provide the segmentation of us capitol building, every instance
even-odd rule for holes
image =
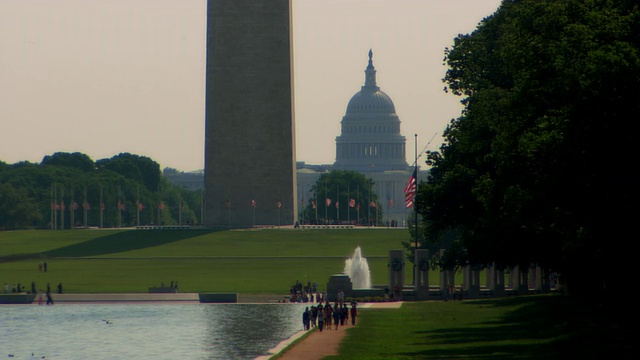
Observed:
[[[401,123],[391,98],[378,87],[376,81],[376,72],[373,62],[373,54],[370,49],[368,64],[365,71],[365,83],[357,93],[349,100],[345,114],[341,122],[341,134],[336,137],[336,160],[333,164],[313,165],[302,162],[297,162],[297,198],[308,203],[308,199],[313,196],[311,189],[322,173],[338,170],[353,170],[364,174],[366,178],[371,178],[384,216],[383,222],[387,223],[393,221],[400,226],[406,225],[406,219],[412,215],[413,208],[406,209],[404,202],[404,189],[413,171],[413,165],[406,162],[406,137],[401,134],[400,127]],[[170,173],[164,172],[170,182],[194,190],[203,189],[203,171],[184,173]],[[418,180],[425,180],[428,171],[419,171]]]

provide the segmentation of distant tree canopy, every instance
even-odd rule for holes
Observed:
[[[482,21],[472,35],[458,35],[452,48],[445,51],[445,61],[449,68],[444,79],[447,91],[462,97],[463,111],[460,117],[452,121],[443,134],[446,140],[438,152],[427,152],[427,164],[432,165],[430,180],[419,185],[418,209],[426,224],[425,237],[436,243],[448,236],[445,247],[457,254],[457,263],[516,265],[526,266],[534,262],[558,272],[574,293],[623,288],[621,269],[632,263],[624,244],[628,226],[633,223],[639,182],[635,124],[640,117],[640,14],[636,1],[556,0],[505,0],[496,12]]]
[[[115,172],[135,181],[143,183],[147,189],[155,189],[159,186],[161,173],[160,167],[158,163],[147,157],[144,157],[127,153],[120,153],[120,154],[110,159],[104,159],[96,161],[96,165],[99,170],[110,170]]]
[[[100,226],[109,227],[157,224],[197,223],[201,217],[201,194],[171,185],[161,174],[159,164],[149,158],[122,152],[113,158],[94,161],[84,154],[59,152],[49,156],[45,156],[40,164],[21,162],[10,165],[0,161],[0,228],[12,229],[33,228],[69,228],[73,226]]]
[[[373,190],[373,179],[368,179],[361,173],[354,171],[341,171],[335,170],[328,173],[322,174],[313,186],[304,210],[303,218],[315,221],[317,215],[318,222],[341,223],[375,223],[382,220],[382,214],[376,194]]]
[[[48,155],[43,158],[41,165],[64,166],[77,169],[86,172],[92,172],[95,168],[95,164],[93,160],[88,156],[77,152],[71,153],[57,152],[52,155]]]

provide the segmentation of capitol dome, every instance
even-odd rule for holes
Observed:
[[[346,114],[368,113],[395,113],[395,107],[390,97],[376,86],[369,86],[365,85],[360,92],[356,93],[351,99],[348,104]]]
[[[341,135],[336,138],[336,161],[333,168],[341,170],[372,171],[403,170],[408,168],[405,155],[406,138],[400,134],[400,122],[392,99],[378,87],[376,81],[376,71],[373,65],[373,53],[370,49],[368,64],[365,71],[365,82],[360,91],[353,95],[348,104],[345,115],[341,122]]]

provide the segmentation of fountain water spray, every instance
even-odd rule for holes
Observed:
[[[367,289],[371,288],[371,279],[370,272],[368,264],[367,259],[363,257],[361,252],[361,248],[358,246],[355,250],[353,256],[345,261],[345,265],[344,272],[348,275],[351,280],[354,289]]]

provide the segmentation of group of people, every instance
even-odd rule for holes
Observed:
[[[329,330],[338,330],[339,326],[349,325],[349,318],[351,318],[351,325],[356,325],[357,309],[357,303],[352,301],[350,309],[346,304],[337,302],[332,306],[328,301],[323,304],[315,305],[305,308],[302,315],[303,329],[308,330],[317,326],[318,331]]]
[[[308,281],[306,285],[303,285],[300,281],[296,280],[296,283],[291,286],[289,292],[289,301],[295,303],[305,303],[312,302],[322,303],[326,298],[326,292],[318,292],[317,283]]]

